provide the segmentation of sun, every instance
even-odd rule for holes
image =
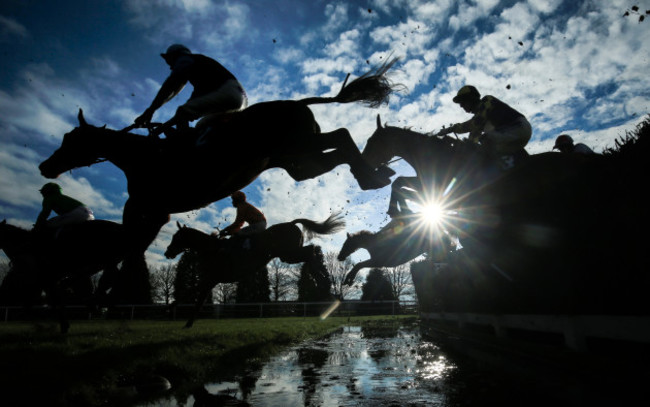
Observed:
[[[437,226],[443,223],[445,216],[445,211],[443,207],[439,203],[435,202],[430,202],[421,206],[420,212],[420,216],[427,225],[433,226]]]

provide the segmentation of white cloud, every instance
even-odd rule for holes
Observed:
[[[355,29],[341,33],[337,41],[329,44],[325,48],[325,53],[330,57],[337,57],[341,55],[349,55],[356,56],[358,53],[360,35],[359,31]]]
[[[16,37],[25,38],[29,36],[29,33],[26,27],[14,19],[10,18],[0,15],[0,42],[4,42],[11,41]]]
[[[562,4],[563,0],[529,0],[528,3],[531,8],[536,12],[541,13],[548,14],[554,12]]]
[[[322,35],[327,38],[331,38],[330,33],[334,33],[347,25],[348,21],[348,5],[344,3],[335,3],[333,4],[327,4],[324,11],[327,21],[324,25],[322,31]]]

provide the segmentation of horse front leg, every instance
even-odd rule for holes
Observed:
[[[184,326],[185,329],[188,329],[192,327],[205,301],[208,296],[210,291],[212,290],[212,286],[209,288],[201,290],[194,306],[191,314],[189,318]]]
[[[417,177],[398,177],[393,182],[391,186],[391,191],[388,215],[393,216],[397,215],[401,212],[411,212],[406,202],[407,198],[413,200],[417,198],[418,192],[422,190],[422,185],[421,180]]]
[[[67,317],[67,314],[65,308],[63,289],[58,282],[56,284],[46,291],[46,295],[48,298],[49,303],[59,322],[60,330],[61,334],[68,334],[70,327],[70,323]]]
[[[350,286],[352,285],[359,271],[364,268],[368,268],[378,266],[372,258],[367,260],[366,260],[356,264],[347,274],[345,277],[343,284]]]
[[[145,252],[156,237],[161,229],[169,220],[169,214],[158,212],[154,210],[149,211],[130,198],[125,205],[123,215],[123,224],[126,250],[123,259],[120,282],[119,286],[113,288],[118,294],[114,296],[126,303],[151,303],[151,298],[149,278],[149,272],[145,258]]]

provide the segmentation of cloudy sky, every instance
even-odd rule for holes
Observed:
[[[493,0],[463,1],[370,0],[346,1],[251,0],[245,1],[173,0],[80,1],[2,0],[0,10],[0,219],[30,228],[41,208],[39,189],[46,181],[36,167],[59,146],[63,135],[77,126],[77,111],[82,108],[89,123],[116,129],[128,126],[148,106],[170,70],[159,56],[171,43],[183,43],[194,52],[212,56],[232,71],[246,88],[251,104],[263,101],[334,95],[349,72],[354,79],[393,55],[401,59],[392,71],[392,80],[406,85],[407,90],[392,96],[389,104],[376,109],[354,104],[312,106],[323,132],[346,127],[361,149],[374,130],[377,113],[388,124],[429,132],[470,117],[451,100],[461,85],[474,84],[482,94],[494,95],[529,117],[534,135],[526,149],[532,154],[551,150],[555,136],[565,132],[597,151],[614,145],[614,140],[635,127],[649,112],[650,21],[642,21],[650,2],[557,0],[501,1]],[[385,224],[389,188],[361,192],[345,164],[313,180],[296,183],[282,170],[267,171],[244,190],[252,202],[264,211],[271,225],[301,217],[323,220],[333,211],[343,211],[349,233],[365,229],[375,231]],[[121,222],[122,207],[127,198],[124,175],[108,162],[63,174],[58,180],[66,193],[90,205],[97,217]],[[206,231],[229,224],[235,215],[228,198],[201,209],[171,218]],[[174,221],[165,226],[146,255],[152,267],[167,261],[161,254],[176,228]],[[191,94],[190,85],[175,99],[157,111],[154,121],[165,121]],[[315,240],[328,251],[337,251],[346,235],[342,232],[330,238]],[[399,174],[412,174],[410,169],[401,160],[392,165]],[[245,160],[245,152],[223,150],[223,154],[238,154]],[[367,257],[363,251],[355,259]]]

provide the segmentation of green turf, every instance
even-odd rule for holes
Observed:
[[[286,347],[304,340],[324,336],[344,326],[376,326],[400,324],[406,320],[414,320],[414,316],[375,316],[371,317],[333,317],[322,320],[316,317],[300,318],[240,319],[198,320],[192,329],[182,329],[183,321],[75,321],[68,335],[60,334],[56,323],[0,323],[0,405],[17,406],[26,405],[70,406],[131,405],[142,400],[142,396],[133,397],[132,385],[153,376],[165,376],[172,384],[174,394],[182,396],[190,393],[193,388],[216,379],[227,379],[259,366]]]

